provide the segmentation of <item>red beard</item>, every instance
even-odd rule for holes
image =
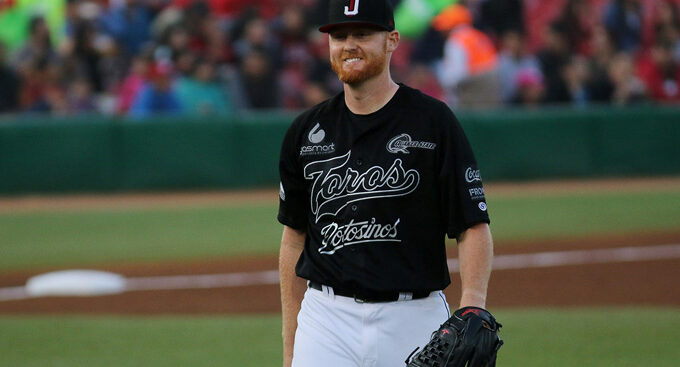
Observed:
[[[386,44],[382,53],[377,55],[372,55],[348,53],[343,53],[339,60],[331,59],[331,67],[338,77],[342,82],[351,85],[361,83],[381,73],[385,67],[387,62]],[[344,59],[358,56],[361,56],[365,64],[363,68],[359,69],[344,70],[342,66]]]

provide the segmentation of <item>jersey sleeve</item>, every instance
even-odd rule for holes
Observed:
[[[306,229],[308,207],[306,199],[306,188],[302,170],[298,159],[297,134],[297,129],[298,123],[293,123],[287,132],[284,138],[281,149],[279,165],[280,183],[280,187],[279,210],[277,218],[280,223],[293,228],[301,230]]]
[[[471,147],[455,115],[446,107],[443,112],[444,124],[444,129],[440,162],[439,185],[443,223],[446,227],[446,232],[449,238],[456,238],[467,229],[478,223],[490,223],[481,175]]]

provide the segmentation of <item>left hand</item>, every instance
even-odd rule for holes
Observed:
[[[498,337],[498,332],[502,325],[485,309],[476,307],[463,307],[455,312],[438,330],[434,332],[429,343],[407,363],[407,367],[431,367],[435,366],[442,367],[495,367],[497,352],[504,342]]]

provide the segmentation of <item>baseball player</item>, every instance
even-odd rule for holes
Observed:
[[[442,290],[450,284],[445,248],[445,235],[458,240],[462,293],[454,327],[442,331],[442,335],[454,334],[462,341],[464,324],[474,321],[480,330],[493,329],[495,321],[484,309],[492,259],[492,241],[481,176],[469,144],[455,116],[446,105],[416,90],[392,80],[389,69],[390,57],[399,44],[400,36],[395,27],[392,8],[388,0],[329,0],[329,21],[319,29],[328,34],[332,68],[344,85],[343,92],[301,114],[292,124],[284,138],[280,159],[280,203],[278,219],[284,226],[280,252],[280,280],[283,321],[283,367],[392,367],[403,365],[412,350],[429,342],[432,334],[452,316]],[[411,361],[413,367],[430,365],[432,347],[427,347]],[[477,357],[478,366],[495,364],[495,355]],[[456,357],[464,364],[475,352],[468,350]]]

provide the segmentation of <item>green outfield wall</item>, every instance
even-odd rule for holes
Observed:
[[[282,137],[295,114],[259,113],[216,118],[192,118],[172,116],[161,116],[148,120],[134,120],[100,117],[55,118],[38,116],[0,119],[0,194],[12,194],[40,192],[119,191],[238,188],[276,185],[278,181],[277,164]],[[680,108],[638,107],[636,108],[511,110],[487,112],[459,112],[459,117],[475,149],[485,180],[514,180],[560,178],[672,175],[680,174]]]

